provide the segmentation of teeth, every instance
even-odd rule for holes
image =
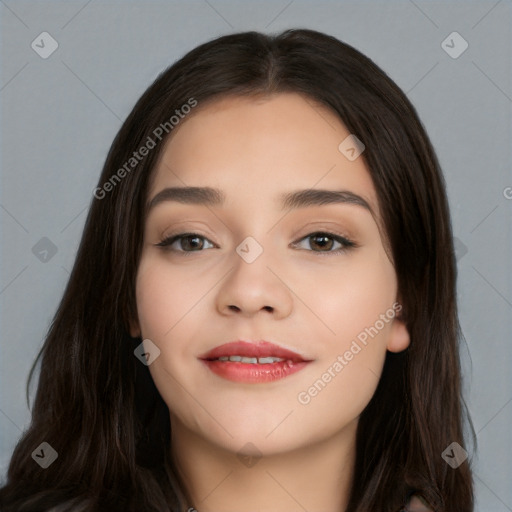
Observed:
[[[275,362],[279,362],[283,361],[283,359],[275,357],[266,357],[262,358],[259,358],[258,360],[259,364],[270,364]]]
[[[242,356],[241,361],[242,363],[246,363],[255,364],[259,361],[258,360],[257,358],[243,357]]]
[[[284,361],[284,359],[276,357],[263,357],[259,358],[253,357],[246,357],[234,355],[235,356],[223,356],[218,358],[219,361],[241,362],[248,364],[270,364]],[[286,362],[289,366],[294,363],[290,360]]]

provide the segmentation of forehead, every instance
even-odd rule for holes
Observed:
[[[148,200],[164,188],[174,186],[208,186],[222,189],[229,201],[246,204],[248,200],[275,201],[286,191],[301,189],[346,189],[364,197],[378,214],[378,206],[374,187],[363,157],[351,161],[338,147],[351,135],[336,114],[326,107],[305,96],[294,93],[279,93],[265,96],[231,96],[201,104],[171,133],[155,167]]]

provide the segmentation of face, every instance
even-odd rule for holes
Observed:
[[[137,320],[132,327],[132,335],[139,335],[161,351],[149,367],[153,380],[170,410],[173,431],[186,430],[214,445],[235,452],[250,442],[264,455],[307,447],[353,427],[376,389],[387,351],[405,350],[410,339],[399,317],[396,272],[385,251],[381,235],[377,197],[362,155],[354,160],[352,152],[343,152],[338,147],[350,134],[333,112],[296,93],[281,93],[266,97],[230,97],[199,106],[171,135],[156,166],[147,200],[152,203],[145,223],[144,246],[136,280]],[[190,193],[177,197],[165,188],[208,187],[218,190],[224,201],[208,203]],[[229,355],[252,358],[244,361],[204,361],[212,349],[239,339],[249,344],[221,348],[224,360]],[[283,203],[283,195],[309,190],[309,201]],[[319,190],[331,192],[324,204],[318,204]],[[261,361],[256,356],[281,358]],[[277,346],[259,343],[262,339]]]

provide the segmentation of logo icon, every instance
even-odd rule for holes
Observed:
[[[46,442],[43,442],[33,451],[31,455],[34,461],[35,461],[44,469],[48,468],[58,457],[58,453],[54,450],[50,444]]]
[[[467,254],[468,250],[467,246],[459,239],[456,237],[454,237],[454,245],[456,260],[458,261],[464,256]]]
[[[262,254],[263,250],[262,246],[252,237],[250,236],[246,238],[237,246],[236,251],[247,263],[252,263]]]
[[[154,362],[159,356],[161,352],[157,345],[153,343],[150,339],[145,339],[142,343],[138,345],[134,351],[134,354],[144,365],[148,366]]]
[[[338,147],[339,151],[350,161],[354,161],[362,154],[365,149],[365,146],[361,140],[357,138],[354,134],[351,134],[341,142]]]
[[[441,46],[444,51],[453,59],[456,59],[462,55],[467,49],[469,45],[468,42],[457,32],[455,31],[451,33],[442,41]]]
[[[247,442],[237,454],[237,456],[241,463],[245,465],[246,467],[251,468],[255,466],[258,463],[262,456],[262,453],[258,449],[253,443]]]
[[[57,247],[51,240],[46,237],[42,237],[32,248],[32,252],[41,262],[46,263],[57,253]]]
[[[452,442],[442,453],[442,458],[454,469],[458,468],[468,457],[468,453],[464,449],[463,447],[456,442]]]
[[[57,49],[59,45],[57,41],[47,32],[42,32],[31,42],[31,47],[42,59],[46,59],[52,55]]]

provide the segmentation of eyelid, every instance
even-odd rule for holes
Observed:
[[[351,249],[359,247],[359,245],[350,237],[344,234],[335,231],[331,229],[328,230],[324,229],[317,229],[308,233],[295,241],[290,245],[295,246],[300,242],[309,238],[315,235],[325,235],[330,238],[343,245],[338,249],[330,251],[306,251],[312,253],[326,255],[334,255],[346,252]]]
[[[306,250],[306,252],[327,255],[334,255],[345,252],[351,249],[359,247],[359,246],[351,237],[333,230],[321,229],[317,229],[307,233],[303,236],[290,243],[290,246],[295,247],[301,242],[316,235],[325,235],[343,246],[335,250],[325,251]],[[188,254],[196,252],[204,252],[204,249],[194,251],[187,251],[172,249],[169,247],[181,238],[192,237],[203,239],[207,241],[214,246],[218,248],[218,246],[207,237],[197,232],[189,232],[182,232],[172,233],[163,238],[160,242],[154,245],[162,248],[162,249],[182,254]]]
[[[190,237],[194,237],[206,240],[211,244],[217,247],[219,247],[207,237],[197,232],[188,231],[182,232],[172,233],[162,238],[160,242],[155,244],[155,245],[164,249],[171,250],[167,248],[181,238]],[[174,250],[174,252],[184,253],[199,252],[203,251],[188,251]]]

